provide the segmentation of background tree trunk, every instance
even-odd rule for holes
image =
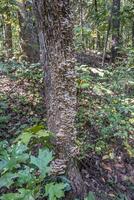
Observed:
[[[84,32],[84,27],[83,14],[83,0],[80,0],[79,4],[80,2],[80,20],[81,34],[81,39],[82,49],[85,50],[84,38],[84,34],[83,30]]]
[[[71,196],[67,197],[67,199],[72,200],[75,198],[83,199],[83,184],[81,176],[76,163],[75,158],[77,153],[77,149],[75,147],[76,130],[75,127],[76,105],[76,91],[74,62],[72,60],[73,56],[72,47],[73,40],[72,29],[73,27],[71,21],[72,16],[70,12],[69,0],[34,0],[34,4],[38,25],[39,35],[41,54],[41,60],[43,64],[44,68],[45,76],[45,88],[46,100],[48,123],[48,129],[53,132],[56,136],[56,145],[58,161],[61,161],[58,167],[57,167],[61,173],[67,172],[66,173],[72,184],[72,191]]]
[[[111,61],[114,62],[117,55],[118,50],[120,41],[120,0],[113,0],[112,11],[112,42],[111,57]]]
[[[5,18],[4,20],[4,27],[3,25],[4,31],[4,39],[5,53],[6,58],[11,58],[13,56],[12,49],[12,29],[10,21],[9,23]]]
[[[112,13],[113,15],[112,11],[108,19],[108,25],[106,34],[104,38],[105,38],[104,41],[104,47],[103,51],[102,64],[102,68],[104,66],[106,54],[108,43],[109,36],[111,28],[112,18]]]
[[[133,20],[132,27],[132,46],[134,49],[134,22]]]
[[[99,50],[100,50],[101,45],[100,44],[100,37],[101,39],[100,34],[98,30],[98,26],[96,27],[97,31],[97,37],[96,41],[97,45],[96,43],[96,49]],[[97,0],[94,0],[95,13],[98,19],[98,4]]]
[[[18,16],[20,28],[20,44],[22,53],[25,57],[27,61],[32,62],[38,62],[40,57],[39,44],[37,29],[36,24],[34,20],[33,9],[33,4],[28,1],[23,1],[19,6]]]

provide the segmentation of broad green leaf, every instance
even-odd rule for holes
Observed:
[[[28,145],[28,143],[29,143],[32,136],[32,132],[25,132],[23,133],[19,136],[17,140],[22,140],[20,141],[26,145]]]
[[[128,200],[127,196],[123,194],[120,194],[119,197],[118,196],[116,200]]]
[[[45,128],[44,127],[43,125],[36,125],[32,127],[27,129],[28,132],[36,133],[41,130]]]
[[[89,192],[88,196],[84,199],[86,200],[96,200],[95,196],[93,192]]]
[[[64,183],[52,183],[54,182],[47,184],[45,187],[45,192],[46,190],[45,195],[49,197],[49,200],[56,200],[61,198],[64,197],[64,190],[66,186]]]
[[[81,83],[78,87],[83,88],[81,89],[85,89],[89,88],[90,84],[85,82]]]
[[[2,150],[3,151],[6,147],[7,148],[8,147],[8,143],[5,139],[4,141],[1,141],[0,144],[0,155]]]
[[[0,170],[6,170],[4,171],[10,170],[10,171],[14,168],[18,168],[20,163],[22,163],[27,162],[25,161],[29,159],[29,155],[26,153],[24,152],[28,149],[27,148],[25,145],[21,144],[17,144],[10,148],[9,155],[8,152],[5,150],[3,151],[1,156],[0,157],[1,161],[0,162]]]
[[[44,149],[39,149],[39,153],[38,157],[32,156],[31,157],[31,163],[38,167],[40,172],[43,177],[45,177],[48,172],[50,172],[51,168],[49,165],[53,158],[52,154],[53,153],[48,150],[49,149],[42,150]]]
[[[4,169],[5,168],[6,168],[8,161],[7,161],[3,159],[3,160],[0,161],[0,171]]]
[[[18,190],[20,194],[20,198],[19,196],[18,200],[35,200],[33,196],[33,191],[31,190],[27,190],[29,189],[25,190],[27,189],[20,189]]]
[[[35,200],[32,194],[32,191],[31,190],[21,189],[20,188],[19,193],[10,193],[2,195],[1,200]]]
[[[20,167],[19,166],[17,163],[17,159],[13,157],[11,159],[10,157],[6,160],[3,159],[0,164],[1,168],[0,166],[0,169],[6,171],[10,170],[10,171],[14,168]]]
[[[18,145],[13,146],[13,148],[11,150],[11,160],[16,161],[16,163],[20,163],[25,162],[28,158],[29,160],[29,155],[26,153],[25,153],[27,150],[27,146],[21,143],[16,144]]]
[[[1,200],[18,200],[18,193],[10,193],[6,194],[3,194],[1,198]]]
[[[28,148],[27,147],[27,146],[21,143],[18,143],[16,146],[15,144],[11,150],[13,156],[14,154],[16,156],[17,155],[21,155],[25,152],[26,152]]]
[[[45,130],[40,130],[36,132],[28,131],[27,131],[21,134],[17,139],[17,142],[19,140],[26,145],[28,145],[29,141],[30,143],[31,138],[35,137],[36,138],[45,137],[43,138],[48,138],[50,136],[50,132],[49,132]]]
[[[28,183],[28,184],[32,183],[33,180],[34,182],[34,178],[30,172],[30,168],[26,166],[24,170],[19,170],[18,175],[18,182],[19,184],[23,184]]]
[[[45,130],[41,130],[39,131],[35,134],[39,137],[49,137],[50,136],[50,132],[49,132]]]
[[[4,175],[0,178],[0,188],[5,187],[9,188],[14,182],[13,179],[17,177],[17,174],[9,173],[8,173]]]

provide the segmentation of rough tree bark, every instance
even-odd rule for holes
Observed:
[[[118,52],[120,41],[120,0],[113,0],[112,11],[112,42],[111,57],[111,61],[114,62]]]
[[[4,34],[4,39],[5,53],[6,58],[11,58],[13,56],[12,49],[12,28],[11,23],[8,18],[4,18],[3,22],[4,20],[4,27],[3,25],[4,31],[3,30]]]
[[[97,45],[96,43],[97,50],[100,50],[101,47],[100,42],[100,37],[101,39],[99,31],[97,29],[97,42],[96,40]],[[98,19],[98,1],[96,0],[94,0],[95,13]]]
[[[84,27],[83,14],[83,0],[80,0],[79,5],[80,3],[80,20],[81,34],[81,40],[83,51],[85,48],[84,39],[84,35],[83,31]]]
[[[132,46],[134,49],[134,22],[133,20],[132,27]]]
[[[20,28],[20,43],[22,54],[23,54],[25,59],[30,62],[38,62],[40,57],[39,46],[39,42],[37,30],[36,24],[34,18],[33,11],[33,7],[32,3],[31,3],[27,0],[23,0],[22,3],[17,4],[19,5],[19,7],[18,16]]]
[[[111,14],[108,19],[108,25],[105,37],[104,44],[103,54],[102,61],[102,68],[104,66],[106,54],[108,41],[109,37],[109,35],[111,27],[112,15],[112,11]]]
[[[65,198],[71,200],[75,198],[83,199],[83,182],[79,171],[77,165],[75,158],[77,153],[77,149],[75,147],[76,130],[75,127],[76,103],[76,95],[75,72],[73,58],[72,46],[73,40],[72,29],[73,27],[71,21],[72,17],[70,11],[69,0],[34,0],[34,6],[38,24],[39,35],[41,56],[41,60],[43,64],[44,68],[45,76],[45,88],[46,100],[48,123],[48,129],[53,132],[56,136],[56,142],[57,162],[55,162],[55,169],[59,169],[59,173],[65,173],[70,180],[72,185],[72,192]]]

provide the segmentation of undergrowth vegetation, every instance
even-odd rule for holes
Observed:
[[[79,132],[81,138],[84,135],[86,142],[88,139],[88,143],[83,147],[94,151],[97,153],[104,153],[113,151],[114,156],[114,150],[113,145],[119,142],[128,152],[130,156],[134,155],[133,149],[131,145],[131,141],[133,140],[134,120],[134,72],[134,68],[128,65],[128,66],[122,64],[118,68],[98,69],[93,68],[88,66],[83,66],[77,67],[79,77],[77,81],[78,87],[78,97],[79,101],[78,110],[78,121],[77,125]],[[86,130],[88,134],[83,134]],[[111,151],[109,151],[111,147]]]
[[[31,65],[25,62],[19,62],[11,60],[11,61],[1,63],[0,66],[0,71],[2,79],[2,81],[0,84],[0,137],[2,138],[3,136],[8,138],[20,133],[25,128],[45,121],[45,111],[43,91],[43,73],[40,64],[33,64]]]
[[[1,89],[0,96],[0,136],[1,140],[0,145],[0,186],[1,200],[23,200],[46,199],[53,200],[62,199],[67,191],[71,189],[70,183],[65,176],[59,176],[53,174],[52,165],[54,158],[54,148],[51,142],[54,136],[44,128],[46,119],[44,114],[45,106],[43,108],[44,97],[42,85],[43,81],[43,72],[39,64],[31,65],[25,62],[21,63],[14,61],[10,61],[1,63],[0,72],[4,82],[0,84]],[[78,97],[77,114],[77,124],[78,136],[76,142],[80,150],[79,162],[86,161],[88,155],[92,157],[96,156],[103,161],[114,160],[118,160],[127,156],[131,161],[134,156],[133,142],[134,118],[134,68],[132,64],[133,56],[131,52],[130,59],[125,63],[119,63],[117,67],[110,67],[101,69],[83,65],[77,65],[76,69],[77,73],[77,93]],[[105,182],[111,190],[102,197],[99,192],[91,189],[88,196],[85,200],[106,199],[127,200],[131,199],[131,193],[133,190],[133,177],[127,174],[124,179],[127,189],[131,192],[127,194],[120,189],[115,190],[119,183],[108,178]]]
[[[43,198],[48,196],[50,200],[55,200],[60,198],[64,196],[64,192],[69,184],[61,182],[59,176],[59,180],[55,177],[50,175],[51,169],[51,163],[53,159],[52,151],[50,151],[47,147],[50,143],[48,142],[51,136],[49,132],[43,129],[43,126],[35,126],[28,129],[19,136],[16,140],[10,147],[6,140],[0,143],[0,171],[1,175],[0,182],[0,188],[3,188],[1,192],[4,193],[1,198],[2,200],[6,200],[10,199],[15,200],[33,200],[41,197]]]

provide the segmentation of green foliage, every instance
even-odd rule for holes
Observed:
[[[36,166],[37,166],[42,177],[45,177],[47,173],[48,174],[51,170],[51,169],[49,165],[49,164],[52,160],[53,159],[52,154],[52,152],[50,152],[47,150],[43,150],[39,149],[39,153],[38,157],[32,156],[31,155],[31,160],[30,162]]]
[[[64,192],[66,187],[66,183],[62,182],[56,182],[56,178],[51,180],[51,162],[53,159],[52,151],[45,147],[45,143],[40,149],[40,147],[34,152],[34,147],[35,143],[30,143],[30,140],[24,144],[22,135],[17,139],[15,144],[9,145],[6,141],[0,142],[0,175],[1,173],[0,182],[0,189],[4,188],[8,188],[10,192],[8,193],[3,193],[1,199],[4,200],[12,199],[13,200],[34,200],[40,197],[40,195],[43,197],[48,196],[50,200],[57,200],[64,196]],[[46,138],[45,132],[42,131],[44,127],[40,125],[41,126],[35,126],[26,130],[33,134],[39,134],[39,138],[43,138],[43,132]],[[12,188],[16,187],[16,193],[12,192]],[[38,144],[38,140],[36,138],[36,145]],[[31,137],[32,139],[32,134]]]
[[[122,194],[118,195],[119,196],[115,199],[118,200],[128,200],[127,196],[123,194]]]
[[[93,192],[89,192],[88,196],[84,199],[86,200],[96,200],[96,199]]]
[[[14,183],[13,178],[14,180],[17,176],[17,174],[9,173],[5,174],[0,178],[0,188],[5,187],[10,188],[10,186]]]
[[[50,144],[50,138],[51,140],[53,136],[52,133],[44,129],[44,126],[40,125],[36,125],[31,128],[26,129],[23,133],[22,131],[22,135],[21,133],[19,137],[18,137],[16,141],[20,141],[25,144],[28,145],[31,139],[34,143],[34,138],[37,142],[37,140],[44,143],[49,146]]]
[[[4,98],[4,96],[0,94],[0,129],[4,129],[7,125],[7,124],[10,120],[11,117],[10,114],[7,113],[8,103]],[[2,134],[1,132],[0,135]]]
[[[79,130],[81,139],[82,143],[78,141],[78,145],[82,145],[84,149],[90,149],[98,154],[108,153],[110,158],[114,158],[110,148],[112,148],[112,144],[120,139],[122,142],[122,144],[127,151],[130,156],[133,157],[133,149],[129,142],[133,137],[134,120],[133,91],[133,82],[134,76],[132,67],[128,64],[127,66],[121,65],[116,69],[110,68],[105,70],[92,68],[93,67],[83,66],[77,67],[78,77],[77,83],[79,98],[79,102],[78,121],[77,126]],[[94,128],[96,136],[91,134],[86,136],[84,133],[84,138],[82,137],[84,131],[90,132]],[[94,140],[90,139],[94,136]],[[88,142],[91,141],[91,143]]]
[[[4,194],[1,199],[2,200],[35,200],[35,198],[34,198],[32,193],[31,190],[21,189],[20,190],[19,188],[18,193],[12,193]]]
[[[45,121],[45,114],[44,109],[45,111],[43,92],[44,90],[42,82],[43,82],[43,71],[40,65],[41,64],[34,64],[28,65],[28,63],[20,62],[19,62],[15,60],[8,60],[8,61],[1,63],[0,61],[0,75],[1,73],[3,78],[2,78],[0,82],[0,86],[2,87],[3,83],[6,90],[6,91],[0,91],[0,136],[4,139],[11,138],[12,134],[16,135],[22,132],[23,129],[27,127],[42,123],[42,121]],[[46,133],[46,139],[48,134],[50,133]],[[20,90],[22,91],[24,92],[20,92]],[[40,83],[39,85],[37,84]]]
[[[52,182],[48,184],[45,186],[45,188],[46,194],[45,192],[46,196],[50,197],[49,198],[49,200],[56,200],[61,198],[64,197],[64,190],[66,186],[66,185],[62,183],[54,183]]]

